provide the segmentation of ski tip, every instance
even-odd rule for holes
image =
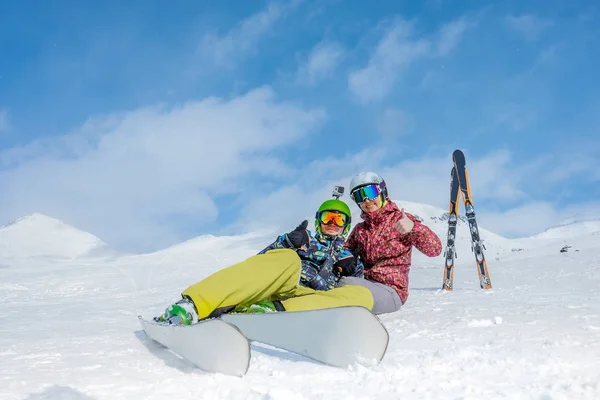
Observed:
[[[465,158],[464,153],[459,149],[455,149],[452,155],[454,159],[463,159]]]

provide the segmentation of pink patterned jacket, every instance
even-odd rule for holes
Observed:
[[[357,224],[349,235],[345,245],[352,253],[359,256],[364,265],[365,278],[382,283],[395,289],[404,304],[408,297],[409,272],[411,265],[412,246],[414,246],[425,255],[433,257],[440,255],[442,248],[441,240],[436,234],[412,215],[405,212],[406,216],[414,222],[414,228],[407,234],[400,234],[396,227],[396,223],[401,217],[401,211],[393,201],[388,200],[384,207],[370,213],[362,213],[363,222]]]

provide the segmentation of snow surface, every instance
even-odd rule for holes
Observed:
[[[443,257],[430,259],[414,251],[409,300],[399,312],[379,316],[391,335],[388,351],[381,364],[374,367],[355,365],[347,369],[333,368],[274,348],[253,343],[251,366],[244,378],[205,373],[146,339],[135,315],[157,316],[187,286],[217,270],[254,254],[274,239],[273,233],[255,233],[234,237],[203,236],[151,254],[106,257],[92,250],[105,246],[94,236],[38,214],[0,229],[0,399],[220,399],[533,399],[600,399],[600,231],[572,225],[534,238],[510,240],[481,229],[494,290],[486,291],[479,289],[465,221],[459,222],[454,292],[441,292]],[[446,219],[442,209],[400,201],[407,211],[418,215],[446,241]],[[565,253],[559,251],[564,245],[572,246]]]

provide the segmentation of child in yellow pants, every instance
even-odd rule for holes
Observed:
[[[286,311],[294,311],[316,309],[352,305],[359,305],[371,309],[373,305],[373,299],[369,290],[360,286],[345,286],[332,289],[328,291],[320,291],[300,285],[301,265],[300,257],[292,249],[275,249],[262,254],[253,256],[246,260],[219,271],[184,290],[182,294],[191,300],[196,306],[199,319],[220,314],[224,311],[239,310],[243,309],[247,306],[263,301],[279,301]]]
[[[213,274],[183,291],[181,300],[167,308],[164,314],[154,320],[171,324],[190,324],[209,317],[216,317],[227,312],[261,312],[310,310],[346,306],[361,306],[371,310],[373,306],[373,298],[369,289],[356,285],[337,286],[341,276],[363,277],[363,266],[343,245],[350,226],[350,210],[343,201],[336,199],[324,202],[317,211],[315,224],[317,233],[313,236],[306,228],[308,221],[304,222],[291,232],[279,236],[275,242],[256,255]]]

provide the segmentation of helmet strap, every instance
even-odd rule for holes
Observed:
[[[383,194],[381,192],[379,195],[381,205],[380,208],[382,208],[386,205],[387,201],[388,200],[383,198]]]

